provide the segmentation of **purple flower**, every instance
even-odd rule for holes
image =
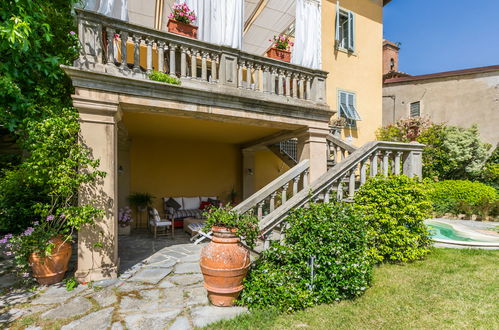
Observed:
[[[30,274],[26,272],[24,272],[23,274],[22,272],[22,277],[26,278],[30,276]]]
[[[12,254],[12,253],[8,251],[6,252],[5,253],[6,256],[11,256]]]
[[[66,217],[67,216],[63,213],[58,217],[62,220],[64,220]]]
[[[75,35],[75,32],[74,31],[70,31],[69,34],[71,35]]]
[[[54,220],[54,216],[53,215],[49,215],[48,217],[47,215],[46,221],[50,221]]]
[[[34,228],[32,227],[28,227],[23,233],[22,235],[24,236],[28,236],[32,234],[34,230]]]
[[[37,222],[36,220],[33,224],[35,225],[33,226],[38,226],[39,224],[38,220]]]

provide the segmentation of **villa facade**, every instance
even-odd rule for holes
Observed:
[[[92,197],[107,213],[96,225],[79,231],[77,278],[86,281],[116,276],[119,259],[117,251],[117,211],[127,204],[127,196],[133,192],[146,192],[156,196],[153,207],[163,212],[163,197],[215,196],[223,202],[247,202],[242,208],[249,209],[248,198],[283,175],[296,164],[295,175],[258,200],[253,197],[253,205],[263,205],[264,200],[270,203],[270,213],[278,209],[274,201],[278,189],[306,194],[308,187],[317,187],[317,194],[327,199],[332,182],[313,185],[324,178],[329,166],[361,149],[348,168],[341,168],[334,178],[339,197],[345,177],[350,178],[348,196],[352,197],[356,187],[355,179],[365,182],[366,154],[372,162],[371,175],[376,174],[378,166],[387,173],[389,169],[417,174],[418,146],[415,155],[407,146],[371,144],[364,148],[356,148],[374,139],[374,132],[382,124],[382,9],[388,1],[362,0],[233,1],[225,7],[223,25],[213,14],[206,1],[187,1],[197,12],[199,23],[198,39],[194,39],[167,32],[166,28],[171,2],[158,0],[128,0],[128,7],[109,7],[104,11],[98,2],[76,10],[81,47],[80,56],[71,67],[63,67],[75,86],[73,102],[80,114],[82,143],[90,148],[94,157],[100,159],[100,169],[108,174],[99,185],[79,194],[81,203]],[[271,45],[270,38],[281,33],[294,35],[295,45],[291,64],[264,56]],[[153,70],[163,72],[180,79],[180,86],[153,81],[147,77]],[[345,143],[330,136],[330,122],[343,116],[347,124],[341,133]],[[294,152],[285,152],[282,143],[291,139]],[[281,220],[287,209],[303,202],[284,207],[287,201],[283,196]],[[313,26],[314,35],[307,35],[307,26]],[[96,241],[103,242],[102,247],[95,249]],[[218,30],[208,33],[211,26],[218,26]],[[399,165],[388,166],[391,160]],[[404,168],[399,166],[403,158]]]

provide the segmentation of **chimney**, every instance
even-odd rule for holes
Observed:
[[[383,75],[384,75],[391,72],[398,72],[398,60],[399,50],[400,48],[394,43],[384,39],[383,44]]]

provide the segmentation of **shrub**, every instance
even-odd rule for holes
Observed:
[[[484,168],[480,175],[479,180],[480,181],[495,188],[497,190],[499,190],[499,144],[492,153],[485,164]]]
[[[358,296],[364,293],[370,282],[372,266],[367,255],[367,245],[365,223],[355,212],[352,206],[338,203],[326,203],[322,204],[311,204],[309,208],[302,208],[292,211],[287,219],[289,226],[284,231],[285,238],[283,243],[274,242],[253,265],[245,282],[245,287],[241,295],[240,302],[253,308],[274,308],[280,311],[290,312],[317,304],[326,303]]]
[[[403,175],[401,176],[392,176],[387,178],[380,176],[369,179],[359,190],[355,196],[355,206],[358,211],[363,214],[367,224],[369,251],[370,256],[374,261],[381,262],[385,261],[396,262],[412,261],[421,258],[429,252],[430,239],[427,228],[423,221],[430,216],[431,203],[426,192],[425,185]]]
[[[171,75],[162,72],[156,71],[152,71],[152,72],[148,74],[149,79],[154,81],[163,82],[170,84],[179,85],[181,84],[181,82],[178,78],[170,76]]]
[[[479,182],[473,182],[466,180],[445,180],[431,183],[430,197],[433,204],[433,208],[435,212],[440,214],[449,213],[457,214],[462,213],[468,214],[477,213],[488,213],[480,210],[485,210],[489,207],[488,204],[494,204],[498,198],[496,190],[491,187]],[[494,205],[490,205],[491,210]]]

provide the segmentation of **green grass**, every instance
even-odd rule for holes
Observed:
[[[298,328],[321,329],[455,329],[499,329],[499,251],[452,249],[433,249],[431,253],[425,260],[403,265],[382,265],[375,270],[373,284],[364,296],[352,301],[345,301],[335,304],[318,306],[292,314],[277,314],[266,311],[255,311],[229,321],[223,321],[211,325],[209,329],[293,329]]]

